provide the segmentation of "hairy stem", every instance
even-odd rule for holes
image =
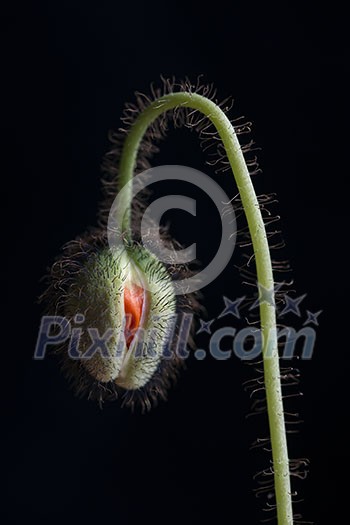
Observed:
[[[266,300],[266,294],[260,294],[260,314],[263,349],[264,373],[274,472],[274,481],[279,525],[291,525],[293,521],[288,453],[286,436],[277,341],[276,316],[274,301],[274,281],[270,253],[264,223],[249,172],[234,128],[224,112],[212,101],[196,93],[180,92],[166,95],[151,103],[137,118],[125,140],[119,167],[119,190],[131,180],[133,176],[139,146],[146,131],[153,121],[164,112],[179,106],[186,107],[197,110],[207,117],[215,127],[222,141],[236,181],[247,219],[254,250],[257,272],[257,277],[260,289],[270,291],[270,300]],[[128,214],[120,219],[124,231],[129,233],[130,227],[131,188],[126,195]]]

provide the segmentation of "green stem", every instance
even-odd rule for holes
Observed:
[[[274,282],[270,253],[264,224],[257,198],[255,192],[234,127],[225,114],[214,102],[198,94],[183,92],[166,95],[153,102],[139,115],[126,138],[121,157],[119,171],[119,190],[132,179],[135,167],[138,150],[143,137],[147,129],[162,113],[179,106],[187,107],[199,111],[209,119],[215,127],[223,143],[235,178],[246,215],[254,250],[259,285],[268,290],[273,290]],[[288,453],[283,406],[277,339],[275,306],[271,302],[260,299],[260,315],[263,346],[264,375],[274,471],[274,481],[277,507],[278,525],[291,525],[293,521]],[[129,190],[125,197],[129,213],[124,217],[120,217],[124,231],[130,233],[130,219],[131,189],[129,184]]]

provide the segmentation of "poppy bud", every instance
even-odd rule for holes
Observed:
[[[71,340],[59,349],[63,364],[63,368],[78,393],[102,401],[122,396],[125,404],[133,406],[138,404],[149,409],[160,397],[165,398],[165,394],[183,361],[176,353],[179,324],[179,313],[199,310],[199,305],[194,294],[175,296],[172,281],[173,266],[160,262],[154,255],[136,241],[127,246],[111,249],[108,244],[106,234],[97,229],[93,234],[88,234],[66,245],[61,256],[52,267],[49,286],[43,297],[48,303],[48,311],[65,316],[73,328]],[[190,275],[187,268],[176,269],[177,277]],[[192,339],[190,335],[187,345],[192,346]],[[164,242],[171,243],[170,238],[165,236]]]
[[[90,257],[77,273],[69,288],[65,309],[66,316],[72,320],[77,313],[84,314],[79,349],[82,354],[82,363],[93,378],[104,383],[112,381],[127,389],[137,389],[143,387],[149,380],[157,368],[170,334],[172,322],[177,308],[171,280],[164,266],[145,248],[136,245],[129,250],[120,249],[116,252],[106,248]],[[96,350],[91,349],[91,330],[103,337],[101,347]]]

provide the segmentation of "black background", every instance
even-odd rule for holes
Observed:
[[[3,384],[2,432],[6,490],[1,512],[5,523],[140,523],[257,523],[262,516],[260,500],[254,497],[252,476],[269,456],[248,449],[251,442],[267,430],[264,418],[246,419],[251,403],[241,384],[251,372],[236,359],[220,362],[208,358],[201,362],[191,359],[176,388],[170,392],[169,400],[147,415],[132,415],[113,403],[101,410],[91,402],[73,397],[53,358],[36,363],[32,358],[42,311],[35,301],[43,288],[39,281],[63,244],[94,223],[100,194],[100,163],[108,148],[107,131],[118,128],[124,103],[133,100],[135,90],[147,92],[152,81],[158,82],[160,75],[196,78],[199,73],[216,85],[219,98],[234,95],[233,117],[244,115],[254,123],[252,137],[261,149],[258,153],[262,173],[255,180],[258,192],[276,192],[297,295],[307,293],[301,312],[321,310],[314,359],[300,364],[302,397],[294,402],[304,421],[299,436],[290,436],[291,455],[310,458],[312,471],[298,492],[305,500],[298,508],[307,520],[323,525],[339,521],[346,512],[349,459],[348,400],[347,296],[349,291],[346,254],[348,199],[345,80],[348,63],[345,16],[332,4],[330,12],[316,3],[289,2],[171,3],[61,2],[14,4],[4,21],[2,121],[5,164],[1,179],[4,189],[3,252],[9,264],[3,275],[6,291],[3,304],[8,318],[2,322]],[[232,197],[236,190],[229,175],[215,175],[206,165],[194,134],[172,130],[153,164],[182,164],[201,169],[215,178]],[[190,191],[198,200],[198,219],[190,220],[185,213],[174,213],[173,233],[184,243],[197,242],[204,261],[218,235],[220,223],[203,196]],[[233,299],[241,292],[239,275],[231,265],[205,293],[209,320],[223,309],[223,294]]]

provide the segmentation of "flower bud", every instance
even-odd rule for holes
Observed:
[[[63,254],[52,267],[49,286],[43,297],[48,303],[48,312],[64,316],[70,322],[74,336],[59,351],[63,364],[63,369],[78,393],[100,401],[122,396],[125,405],[141,405],[148,408],[162,396],[163,399],[183,360],[175,352],[179,328],[179,313],[184,312],[194,312],[200,307],[193,293],[179,297],[175,295],[172,282],[173,266],[161,263],[152,253],[136,242],[110,250],[106,236],[96,229],[95,234],[86,235],[66,245]],[[188,276],[188,268],[176,269],[177,278],[181,278],[181,272]],[[191,335],[186,344],[192,345]]]
[[[82,353],[82,363],[94,379],[103,382],[112,381],[126,389],[139,389],[148,382],[156,370],[170,335],[172,324],[176,310],[176,303],[171,280],[164,266],[147,250],[136,245],[127,251],[122,248],[114,252],[107,248],[91,257],[77,274],[70,287],[65,308],[66,316],[71,320],[78,312],[84,315],[83,331],[79,349]],[[102,347],[91,355],[91,329],[104,338]]]

